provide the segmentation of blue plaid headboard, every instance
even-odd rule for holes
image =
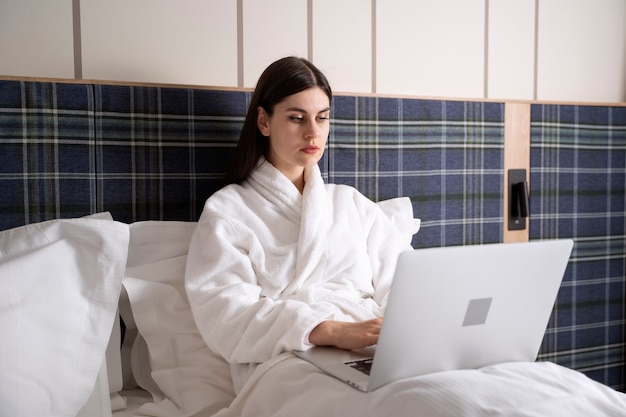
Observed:
[[[249,101],[250,93],[212,90],[94,85],[95,112],[94,116],[95,132],[96,207],[98,211],[109,210],[118,221],[129,222],[144,220],[176,220],[195,221],[199,217],[205,199],[217,189],[230,160]]]
[[[230,160],[251,95],[250,91],[240,91],[48,82],[0,81],[1,186],[6,192],[0,197],[1,229],[54,218],[74,217],[101,211],[110,211],[115,219],[125,222],[145,220],[197,220],[205,199],[218,188],[221,176]],[[500,242],[502,236],[503,132],[504,104],[345,96],[336,96],[333,104],[331,133],[326,154],[320,163],[323,174],[329,181],[354,185],[369,197],[377,201],[397,196],[411,196],[416,215],[423,219],[422,229],[413,242],[416,247]]]
[[[46,82],[3,80],[0,84],[0,230],[49,219],[73,217],[109,210],[115,219],[127,223],[144,220],[198,220],[205,199],[217,189],[234,147],[251,95],[251,91],[152,86],[111,85],[85,82]],[[586,372],[593,378],[617,388],[624,389],[624,246],[625,109],[532,105],[531,238],[573,237],[577,243],[540,356]],[[422,228],[412,241],[415,247],[444,246],[501,242],[503,233],[504,141],[504,103],[340,95],[334,97],[328,146],[320,165],[327,181],[352,185],[376,201],[398,196],[410,196],[416,216],[422,218]]]
[[[61,217],[77,217],[96,211],[95,140],[93,86],[80,84],[44,83],[0,81],[0,230],[29,223]]]
[[[544,105],[536,104],[531,106],[531,239],[574,238],[575,246],[557,301],[556,306],[542,349],[542,357],[585,372],[593,378],[614,387],[624,389],[625,354],[626,240],[626,107],[558,105]]]

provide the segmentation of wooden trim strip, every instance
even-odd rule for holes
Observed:
[[[529,230],[532,219],[528,218],[526,224],[526,229],[517,231],[509,231],[507,227],[508,203],[508,169],[526,169],[529,186],[529,190],[532,185],[530,182],[530,112],[531,108],[530,104],[518,103],[505,103],[505,121],[504,144],[504,169],[505,175],[503,195],[503,242],[507,243],[516,242],[525,242],[529,240]]]
[[[380,98],[397,98],[450,101],[485,102],[526,105],[537,104],[570,105],[589,106],[612,107],[626,107],[626,102],[576,102],[545,100],[535,100],[480,98],[458,97],[430,96],[423,96],[403,94],[375,93],[349,92],[333,91],[333,96],[375,97]],[[133,86],[145,86],[169,88],[185,88],[211,90],[240,91],[253,91],[253,87],[216,86],[208,85],[144,82],[92,79],[22,76],[4,75],[0,74],[0,80],[26,81],[37,82],[52,82],[86,84],[103,84]]]
[[[82,79],[83,75],[82,74],[83,71],[82,66],[82,54],[81,21],[80,0],[73,0],[72,4],[73,24],[73,43],[74,65],[74,77],[77,79]]]

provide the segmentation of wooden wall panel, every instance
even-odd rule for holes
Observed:
[[[507,226],[508,204],[509,193],[508,190],[508,178],[507,173],[509,169],[526,169],[528,182],[530,177],[530,103],[523,103],[507,102],[505,105],[505,142],[504,159],[505,179],[504,186],[503,217],[504,224],[503,229],[503,242],[523,242],[529,240],[529,224],[532,219],[526,219],[526,229],[518,231],[509,231]],[[529,189],[533,186],[529,182]]]

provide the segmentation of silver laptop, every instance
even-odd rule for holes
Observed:
[[[399,256],[378,343],[375,347],[352,351],[329,347],[315,347],[307,351],[294,351],[296,355],[316,365],[321,369],[362,391],[371,391],[399,379],[448,370],[474,369],[493,364],[515,361],[535,361],[537,356],[573,246],[573,240],[551,240],[522,243],[492,244],[421,249],[404,252]]]

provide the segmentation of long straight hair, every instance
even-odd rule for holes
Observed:
[[[320,87],[332,102],[332,91],[327,79],[321,71],[311,63],[303,58],[293,57],[287,57],[278,60],[271,64],[262,74],[259,79],[251,100],[235,151],[232,163],[224,179],[226,185],[235,183],[240,184],[246,180],[255,167],[261,156],[267,158],[269,150],[269,139],[263,135],[257,126],[258,108],[262,107],[269,116],[273,116],[274,106],[287,97],[313,87]]]

